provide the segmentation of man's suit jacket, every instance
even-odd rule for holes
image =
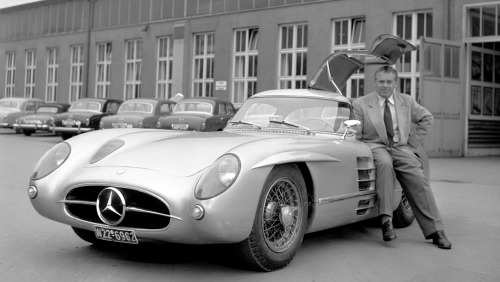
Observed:
[[[400,146],[409,145],[414,148],[417,148],[432,128],[434,118],[428,110],[418,104],[411,96],[395,92],[394,95],[394,101],[400,138],[399,143],[395,146]],[[365,96],[355,99],[353,103],[355,118],[361,122],[362,129],[357,132],[357,138],[367,143],[372,150],[379,147],[389,146],[389,143],[376,91]]]

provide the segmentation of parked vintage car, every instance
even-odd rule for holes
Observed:
[[[173,111],[175,105],[174,101],[163,99],[132,99],[124,102],[120,107],[116,115],[109,116],[101,118],[100,129],[119,128],[156,128],[158,119],[161,117],[170,115]]]
[[[9,128],[14,129],[14,125],[16,121],[16,119],[22,116],[34,113],[37,109],[37,108],[45,103],[43,100],[35,98],[13,98],[6,98],[0,99],[0,128]],[[15,128],[16,134],[21,132],[19,128]]]
[[[23,116],[17,119],[14,125],[14,129],[20,130],[24,135],[29,136],[34,133],[38,131],[48,132],[52,132],[56,115],[62,113],[67,112],[70,106],[69,104],[57,103],[49,103],[41,105],[36,111],[35,114]]]
[[[95,244],[110,241],[131,244],[140,244],[145,241],[168,242],[191,244],[234,244],[243,262],[260,271],[271,271],[285,267],[294,257],[301,244],[304,234],[378,217],[374,164],[371,151],[365,143],[357,140],[353,127],[360,121],[351,120],[353,116],[351,102],[337,91],[353,72],[370,63],[393,65],[403,53],[415,50],[414,46],[403,40],[389,35],[379,36],[370,51],[356,51],[339,53],[329,57],[313,77],[308,89],[270,90],[254,95],[247,100],[222,132],[202,132],[144,129],[101,130],[73,138],[55,145],[38,162],[30,179],[28,194],[35,209],[45,217],[69,225],[80,238]],[[407,227],[415,219],[400,186],[394,190],[394,221]],[[424,167],[428,167],[425,156],[421,155]]]
[[[55,118],[53,131],[60,135],[65,140],[75,135],[99,129],[99,125],[102,118],[106,116],[116,114],[122,102],[121,100],[100,98],[85,98],[72,102],[68,112],[60,114]]]
[[[157,127],[161,129],[185,130],[194,131],[221,131],[226,126],[228,121],[234,116],[235,112],[234,105],[230,102],[222,99],[209,97],[188,97],[178,102],[174,109],[173,114],[168,116],[162,117],[158,119]]]

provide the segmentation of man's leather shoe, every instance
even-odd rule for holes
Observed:
[[[386,220],[382,225],[383,240],[386,241],[391,241],[396,239],[397,237],[393,227],[392,222],[391,220]]]
[[[451,249],[452,245],[452,244],[447,238],[444,232],[445,231],[439,230],[430,235],[430,239],[431,237],[433,241],[433,244],[437,245],[439,248],[444,249]]]

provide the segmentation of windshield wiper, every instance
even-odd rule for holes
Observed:
[[[269,122],[280,124],[282,124],[292,126],[294,127],[303,129],[307,131],[308,132],[310,132],[310,130],[309,128],[304,126],[290,121],[280,120],[276,120],[270,119]]]
[[[240,121],[230,121],[230,124],[241,124],[254,126],[258,128],[259,129],[261,129],[261,126],[257,124],[248,122]]]

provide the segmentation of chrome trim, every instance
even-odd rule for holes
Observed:
[[[95,206],[97,205],[97,202],[85,201],[68,200],[59,200],[61,201],[56,201],[56,203],[73,204],[92,205]]]
[[[131,207],[126,207],[126,210],[129,211],[139,212],[151,214],[167,217],[179,220],[183,220],[179,217],[166,214],[156,212],[148,210]]]
[[[375,195],[376,193],[376,191],[364,191],[360,192],[331,197],[322,198],[318,199],[318,203],[320,204],[324,204],[342,200],[358,197],[364,196]]]

